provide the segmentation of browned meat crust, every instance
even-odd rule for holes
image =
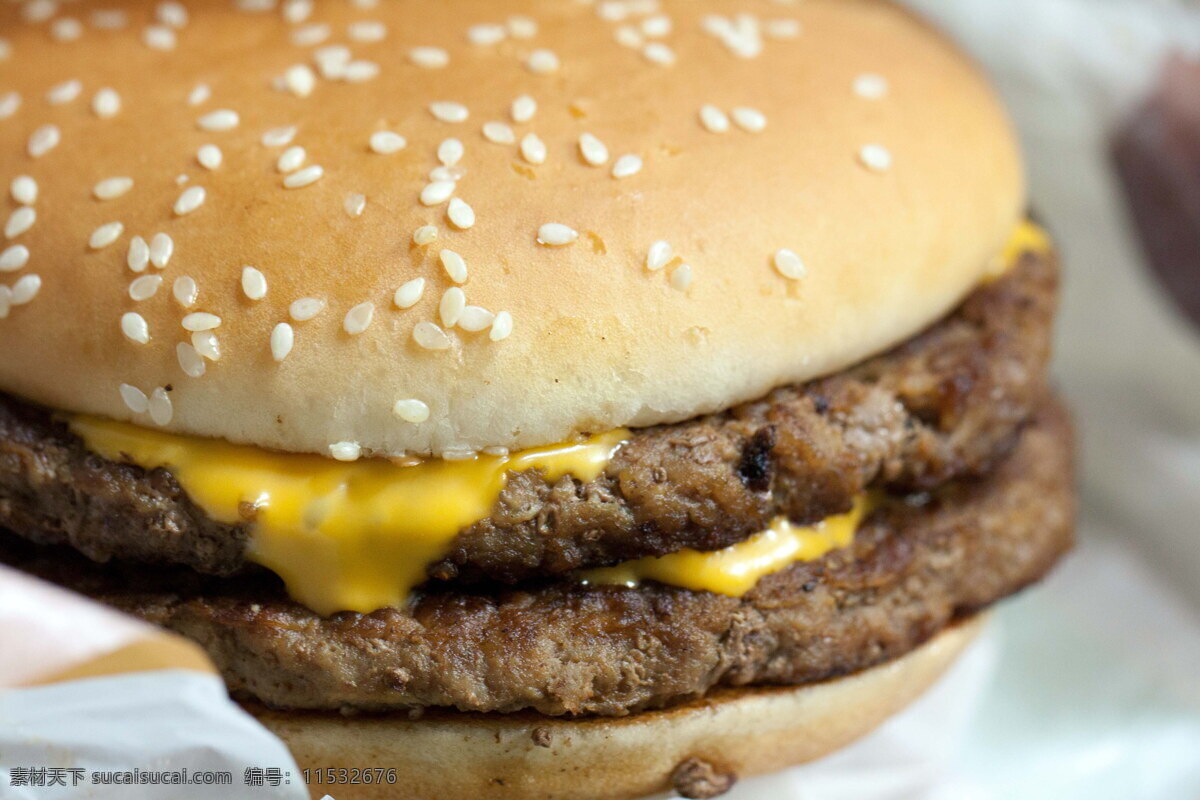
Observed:
[[[208,650],[234,691],[283,707],[389,709],[447,706],[465,710],[508,711],[529,708],[548,714],[583,713],[618,715],[700,695],[715,686],[805,683],[859,670],[910,651],[959,616],[976,611],[1038,579],[1070,545],[1074,515],[1069,422],[1061,408],[1047,404],[1011,456],[989,478],[946,485],[935,494],[889,499],[862,527],[852,547],[766,577],[742,599],[648,583],[638,588],[587,587],[565,581],[515,588],[442,589],[422,596],[409,610],[385,609],[366,615],[343,613],[325,619],[285,599],[269,575],[215,580],[182,568],[147,569],[134,565],[97,566],[64,550],[50,552],[10,537],[0,541],[0,557],[195,639]]]
[[[844,510],[866,486],[925,491],[957,477],[983,474],[1009,450],[1042,391],[1057,289],[1056,259],[1029,254],[1011,275],[976,292],[948,319],[889,353],[849,371],[804,386],[780,389],[763,400],[688,422],[638,431],[600,478],[585,484],[567,477],[550,486],[536,474],[512,474],[491,515],[460,534],[443,562],[430,569],[440,579],[516,581],[683,549],[719,549],[754,534],[780,513],[804,523]],[[38,543],[70,544],[97,561],[115,557],[183,563],[206,573],[229,575],[243,569],[248,527],[217,524],[190,500],[167,470],[150,471],[100,459],[46,412],[0,394],[0,524]]]

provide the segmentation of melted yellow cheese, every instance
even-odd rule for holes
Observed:
[[[1003,276],[1017,265],[1022,255],[1028,252],[1040,254],[1048,253],[1052,248],[1051,240],[1047,232],[1040,226],[1030,220],[1023,220],[1014,230],[1001,253],[995,259],[985,274],[985,282],[993,281]]]
[[[124,423],[77,416],[70,425],[92,450],[111,460],[128,460],[145,468],[167,467],[192,500],[213,518],[227,524],[253,522],[247,557],[280,575],[293,598],[323,615],[343,610],[366,612],[403,604],[411,588],[425,580],[427,567],[442,557],[456,534],[489,514],[510,471],[540,470],[548,482],[568,474],[586,482],[598,476],[629,433],[620,429],[580,443],[540,448],[507,456],[481,456],[465,461],[430,460],[406,467],[373,458],[347,463],[313,455],[278,453],[252,447],[159,432]]]
[[[869,506],[866,497],[857,500],[851,512],[827,518],[816,525],[804,527],[793,525],[784,517],[777,518],[768,529],[745,541],[717,551],[702,552],[689,549],[659,557],[651,557],[630,561],[608,568],[584,571],[580,577],[585,583],[596,584],[635,586],[642,581],[649,580],[689,589],[706,591],[733,596],[743,596],[764,576],[777,572],[796,562],[816,560],[830,552],[850,544]]]

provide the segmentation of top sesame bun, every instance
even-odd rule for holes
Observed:
[[[52,407],[292,451],[328,452],[331,442],[357,442],[365,454],[429,453],[546,444],[580,433],[676,421],[762,395],[773,387],[836,371],[910,336],[950,309],[981,279],[1023,208],[1023,183],[1013,132],[977,69],[937,34],[903,10],[876,0],[587,2],[541,0],[411,0],[377,3],[233,2],[181,4],[112,0],[101,13],[71,4],[0,5],[0,177],[13,183],[0,278],[0,388]],[[190,330],[218,323],[219,361],[196,355]],[[438,308],[455,285],[471,308],[448,328]],[[396,307],[397,288],[424,278],[424,294],[408,309]],[[647,255],[660,240],[671,247],[663,269],[647,269]],[[452,261],[453,281],[439,256],[445,249],[462,256],[465,270]],[[421,226],[437,226],[436,242],[413,242]]]

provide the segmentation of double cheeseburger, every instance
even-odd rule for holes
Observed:
[[[971,638],[980,611],[1040,578],[1070,545],[1073,514],[1070,423],[1046,384],[1058,264],[1045,234],[1027,220],[1021,163],[1009,123],[976,68],[926,24],[883,0],[446,0],[61,3],[34,0],[0,5],[0,174],[10,183],[0,269],[0,540],[5,561],[192,638],[209,653],[235,695],[286,741],[303,767],[386,768],[385,784],[312,788],[348,798],[633,798],[672,787],[687,797],[715,797],[739,778],[820,757],[866,733],[929,686]]]

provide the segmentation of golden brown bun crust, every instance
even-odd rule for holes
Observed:
[[[674,66],[659,66],[613,38],[620,24],[601,18],[598,5],[530,0],[412,0],[361,11],[349,3],[321,6],[304,25],[329,24],[330,39],[380,67],[378,77],[359,83],[320,79],[305,99],[271,86],[290,66],[312,62],[312,49],[295,45],[280,11],[248,14],[231,3],[195,3],[172,51],[143,44],[155,3],[128,0],[125,30],[96,30],[82,8],[83,34],[75,41],[54,41],[49,22],[25,23],[16,4],[0,5],[0,26],[11,47],[4,88],[21,94],[20,108],[0,123],[0,179],[27,174],[39,183],[36,224],[7,243],[29,247],[28,265],[0,275],[3,284],[37,273],[41,293],[0,320],[0,388],[52,407],[151,422],[124,406],[117,386],[173,387],[170,429],[291,450],[325,452],[331,442],[358,441],[366,452],[395,453],[541,445],[580,432],[680,420],[762,395],[775,386],[836,371],[909,336],[947,311],[976,284],[1023,208],[1023,182],[1014,136],[990,89],[965,57],[913,16],[879,0],[811,0],[791,7],[746,3],[746,11],[800,21],[796,38],[763,37],[759,56],[741,59],[704,29],[704,16],[735,10],[718,0],[661,3],[672,31],[660,39],[676,54]],[[513,334],[500,342],[455,327],[450,350],[432,352],[413,343],[414,324],[438,320],[438,303],[450,283],[437,257],[443,246],[462,254],[467,264],[466,303],[513,314]],[[194,309],[219,315],[221,358],[200,378],[185,376],[175,356],[185,310],[172,298],[171,284],[182,275],[196,279],[200,294]],[[441,140],[454,136],[466,146],[456,195],[472,206],[478,221],[471,230],[454,230],[445,207],[419,203]],[[159,290],[147,301],[130,300],[126,252],[134,234],[149,240],[159,231],[174,237],[174,252]],[[264,131],[287,125],[325,176],[307,188],[285,189],[275,163],[284,148],[261,143]],[[299,297],[323,298],[328,307],[311,322],[294,322],[295,347],[281,364],[272,359],[269,334]],[[760,109],[768,121],[762,132],[708,132],[698,111],[709,104]],[[536,21],[536,35],[482,46],[468,40],[467,27],[516,14]],[[514,145],[489,142],[480,129],[488,121],[507,121],[519,138],[534,131],[549,148],[545,165],[529,166]],[[666,240],[695,276],[686,292],[672,286],[673,267],[650,273],[645,254],[656,240]],[[580,239],[564,248],[538,245],[539,226],[553,221],[573,227]],[[422,302],[402,312],[391,303],[396,287],[420,276],[428,282]],[[37,159],[26,151],[32,133],[47,123],[59,126],[62,143]],[[356,337],[342,330],[347,310],[368,300],[376,305],[372,326]],[[583,132],[598,136],[612,156],[602,168],[585,164],[577,142]],[[370,152],[368,138],[384,128],[405,135],[408,147],[389,156]],[[395,400],[419,398],[431,407],[430,421],[415,425],[392,414]],[[128,194],[102,202],[91,195],[96,182],[117,175],[135,180]],[[144,315],[152,340],[146,345],[125,339],[119,320],[131,310]],[[782,247],[802,257],[808,276],[786,280],[771,265]],[[443,99],[463,103],[471,117],[461,124],[437,121],[428,106]],[[450,64],[437,70],[409,61],[412,46],[444,47]],[[386,23],[382,42],[351,41],[347,25],[359,19]],[[201,131],[197,119],[221,108],[241,116],[233,131]],[[247,264],[261,270],[269,288],[261,301],[244,296],[240,279]],[[92,112],[92,98],[103,86],[117,89],[122,108],[109,119]],[[863,166],[859,150],[870,143],[885,146],[894,163],[882,173]],[[189,215],[172,213],[178,195],[192,185],[206,189],[206,202]],[[537,48],[551,49],[562,63],[557,72],[537,74],[524,63]],[[871,100],[852,88],[868,72],[887,79],[887,95]],[[523,93],[539,102],[532,121],[513,124],[509,105]],[[112,245],[90,250],[92,231],[117,220],[125,230]],[[72,78],[83,83],[78,98],[55,106],[46,92]],[[610,169],[624,153],[644,159],[642,172],[618,181]],[[197,164],[197,148],[210,142],[223,150],[224,164],[212,171]],[[437,244],[417,247],[411,233],[425,223],[440,227]],[[366,195],[365,212],[353,219],[342,207],[349,193]],[[211,99],[191,107],[188,94],[199,82],[211,86]]]
[[[340,800],[390,800],[402,786],[402,795],[432,800],[486,797],[496,800],[627,800],[674,788],[708,770],[693,768],[692,758],[712,767],[716,778],[744,778],[815,760],[864,736],[922,694],[946,670],[986,624],[985,615],[946,628],[926,644],[895,661],[844,678],[800,687],[720,690],[711,697],[671,709],[618,718],[561,719],[530,714],[486,715],[439,712],[414,720],[396,717],[349,717],[251,709],[257,718],[287,743],[301,768],[335,767],[395,769],[396,785],[310,786],[314,799],[330,791]]]

